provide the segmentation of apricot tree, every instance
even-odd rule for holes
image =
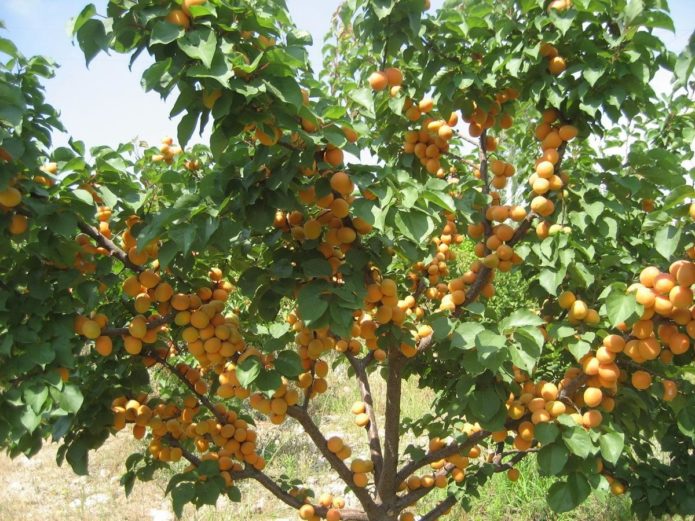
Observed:
[[[307,59],[311,38],[293,25],[283,1],[270,0],[110,0],[102,15],[90,4],[73,21],[74,34],[88,61],[104,50],[151,58],[142,86],[174,100],[179,146],[169,137],[157,149],[133,144],[87,149],[81,140],[52,149],[51,132],[62,128],[56,113],[44,100],[40,79],[53,73],[45,58],[24,58],[9,40],[0,40],[4,60],[0,74],[0,221],[5,239],[0,242],[0,441],[11,455],[34,455],[47,437],[62,443],[58,455],[78,473],[88,472],[87,455],[117,431],[129,429],[144,449],[126,459],[125,488],[167,466],[176,471],[167,490],[178,514],[186,503],[213,505],[221,494],[242,502],[238,483],[253,479],[305,519],[389,521],[414,519],[418,501],[432,494],[440,501],[418,519],[432,521],[468,499],[496,472],[518,480],[517,463],[532,453],[543,475],[557,477],[546,498],[557,513],[573,509],[597,489],[630,494],[637,515],[695,514],[693,351],[695,332],[692,162],[695,114],[691,95],[694,41],[680,55],[666,49],[653,30],[674,29],[665,2],[656,0],[450,1],[434,13],[426,0],[350,0],[340,4],[324,47],[324,70],[317,77]],[[345,487],[345,499],[311,489],[266,462],[271,453],[255,430],[296,421]],[[348,412],[365,435],[364,446],[324,434],[312,404],[331,385],[333,369],[344,363],[363,398]],[[529,282],[529,305],[501,315],[493,306],[498,274],[515,270]],[[435,393],[430,413],[420,418],[401,417],[402,382],[410,377]],[[649,86],[660,68],[673,73],[672,89],[666,96]],[[473,240],[477,260],[466,266],[457,261],[458,244]],[[369,377],[385,379],[385,408],[377,411]],[[209,131],[209,144],[185,148],[197,129]]]

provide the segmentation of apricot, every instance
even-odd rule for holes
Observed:
[[[387,87],[389,83],[389,79],[386,73],[382,71],[376,71],[371,74],[368,79],[368,82],[371,88],[375,91],[382,91]]]
[[[186,30],[190,28],[190,19],[184,11],[180,9],[172,9],[166,17],[165,20],[170,23],[182,27]]]

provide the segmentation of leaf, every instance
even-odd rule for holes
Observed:
[[[300,291],[298,296],[297,303],[302,320],[307,321],[314,321],[322,317],[328,307],[328,301],[322,293],[328,286],[324,283],[316,283],[320,281],[315,281],[304,286]]]
[[[180,26],[172,24],[163,20],[159,20],[153,24],[152,31],[150,37],[150,45],[164,44],[165,45],[170,43],[176,40],[185,34],[185,30]]]
[[[569,458],[569,453],[567,449],[564,445],[557,443],[551,444],[541,448],[538,454],[538,462],[539,468],[542,474],[552,476],[560,474],[564,468]]]
[[[200,60],[206,68],[210,68],[217,48],[217,38],[214,32],[208,28],[201,28],[187,32],[184,37],[179,39],[177,42],[178,47],[187,55],[191,58]]]
[[[84,398],[80,390],[77,386],[66,384],[57,398],[57,401],[60,407],[65,411],[71,413],[77,412],[81,408]]]
[[[478,386],[475,393],[475,400],[472,400],[470,404],[472,411],[477,421],[486,422],[492,419],[502,405],[502,401],[497,394],[494,388],[488,387],[479,388]]]
[[[261,391],[272,394],[282,385],[282,379],[280,373],[276,370],[271,370],[269,371],[263,370],[255,381],[256,387]]]
[[[332,272],[332,268],[330,264],[326,259],[322,258],[315,258],[317,259],[312,259],[302,262],[302,267],[304,274],[308,277],[327,277],[331,276]]]
[[[563,432],[562,435],[564,442],[571,452],[581,458],[584,459],[594,452],[594,448],[589,432],[580,427],[574,427]]]
[[[658,230],[655,235],[655,248],[659,254],[661,254],[665,259],[670,260],[679,245],[682,232],[682,227],[677,227],[672,225],[668,225]]]
[[[535,426],[534,436],[542,445],[546,445],[551,443],[556,440],[560,433],[560,430],[556,424],[552,423],[540,423]]]
[[[539,326],[545,323],[537,314],[525,309],[521,309],[515,311],[509,316],[502,320],[499,325],[500,330],[506,332],[511,329],[526,326]]]
[[[107,39],[104,25],[101,21],[93,19],[89,19],[81,26],[76,35],[78,43],[85,56],[87,67],[99,52],[107,50]]]
[[[366,109],[367,113],[366,115],[373,119],[375,117],[374,100],[372,90],[368,88],[362,88],[351,91],[348,95],[348,97],[361,106]]]
[[[539,275],[539,283],[550,295],[557,295],[557,289],[564,279],[566,272],[566,267],[559,267],[561,268],[546,269],[548,268],[542,270]]]
[[[247,388],[259,377],[261,370],[261,364],[259,359],[255,356],[251,356],[243,361],[243,362],[236,367],[236,372],[237,378],[241,386]]]
[[[628,4],[625,8],[624,13],[624,22],[625,26],[629,26],[642,12],[644,9],[643,0],[629,0]]]
[[[275,362],[275,368],[284,376],[288,378],[295,378],[304,371],[299,355],[294,351],[285,350],[277,354]]]
[[[613,286],[609,295],[606,299],[606,312],[611,325],[614,326],[622,322],[627,322],[634,318],[638,318],[642,313],[641,307],[637,302],[633,294],[626,294],[620,285]]]
[[[89,448],[85,439],[78,439],[71,443],[66,452],[65,456],[73,471],[78,475],[88,475],[88,452]]]
[[[182,515],[184,506],[195,498],[195,486],[189,482],[184,482],[175,487],[171,492],[172,498],[172,504],[175,514],[179,519]]]
[[[415,243],[420,244],[427,240],[427,239],[434,230],[434,224],[431,218],[419,211],[412,210],[408,212],[398,211],[395,217],[395,223],[400,232]]]
[[[613,464],[616,464],[618,459],[622,453],[624,447],[625,435],[617,432],[603,433],[599,439],[600,452],[603,459]]]
[[[585,477],[579,473],[573,473],[568,478],[567,482],[558,482],[553,484],[548,491],[547,500],[550,507],[557,513],[563,513],[572,510],[581,504],[589,495],[591,491],[591,487]]]

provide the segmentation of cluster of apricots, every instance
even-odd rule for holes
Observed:
[[[0,190],[0,212],[5,213],[12,211],[8,228],[9,233],[13,235],[21,235],[28,229],[28,220],[26,216],[13,210],[20,205],[22,198],[22,193],[16,186],[16,179],[12,179],[9,185],[4,190]]]
[[[535,136],[540,142],[543,153],[536,161],[535,171],[528,179],[532,189],[533,199],[531,203],[531,209],[543,218],[547,218],[555,212],[555,203],[548,197],[552,193],[561,192],[568,181],[567,173],[556,171],[561,161],[562,147],[577,136],[578,132],[577,128],[572,125],[558,122],[559,114],[556,109],[547,109],[542,116],[542,120],[535,130]],[[547,223],[541,223],[537,229],[539,236],[547,235],[551,226]]]
[[[440,157],[449,151],[449,141],[454,137],[454,127],[458,124],[458,113],[452,113],[447,120],[428,118],[422,122],[421,129],[406,132],[403,148],[405,153],[415,155],[427,172],[440,178],[445,177],[447,172],[442,166]],[[427,98],[424,110],[431,110],[430,103],[431,99]]]
[[[77,252],[74,262],[74,267],[82,273],[94,273],[97,267],[95,262],[92,261],[91,256],[98,255],[109,255],[109,251],[105,247],[93,245],[91,238],[85,234],[78,234],[74,240],[80,247],[80,251]],[[112,236],[109,222],[112,215],[111,209],[105,206],[99,206],[96,213],[99,233],[109,240]]]
[[[128,424],[132,424],[133,436],[137,439],[145,438],[148,428],[151,434],[148,451],[156,458],[164,462],[176,462],[185,457],[184,444],[190,442],[195,451],[201,454],[200,461],[216,461],[227,486],[233,486],[232,473],[243,469],[243,463],[261,471],[265,466],[265,460],[257,451],[257,434],[246,421],[238,417],[236,412],[228,409],[221,403],[216,404],[213,417],[201,418],[202,409],[196,396],[191,394],[183,398],[180,405],[153,400],[148,401],[147,396],[143,395],[129,399],[123,396],[113,400],[112,407],[114,418],[113,428],[117,431],[122,430]],[[199,370],[191,368],[184,363],[176,367],[192,386],[200,382],[201,374]],[[191,465],[185,471],[192,471],[195,467]]]
[[[473,102],[473,107],[470,113],[464,114],[462,118],[464,122],[468,123],[468,131],[470,136],[476,138],[482,135],[483,131],[491,128],[508,129],[513,125],[513,118],[509,113],[509,105],[519,97],[519,93],[516,89],[509,87],[495,94],[494,100],[486,103],[481,102],[479,103]],[[491,152],[496,147],[496,143],[491,140],[486,143],[486,149]],[[487,109],[482,107],[487,105]]]
[[[429,282],[429,286],[425,291],[425,295],[432,300],[441,299],[447,292],[446,285],[440,282],[442,277],[446,277],[449,273],[448,263],[456,260],[456,255],[451,246],[463,242],[464,237],[458,233],[454,215],[449,213],[445,213],[446,224],[444,226],[440,235],[432,239],[436,252],[431,260],[427,263],[420,261],[414,265],[412,271],[408,274],[408,278],[411,282],[411,287],[412,291],[417,291],[422,276],[426,276]]]
[[[574,293],[570,291],[565,291],[558,296],[558,304],[560,308],[567,311],[567,316],[568,320],[572,325],[576,325],[582,322],[588,325],[594,326],[600,323],[600,316],[597,310],[588,307],[587,303],[580,299],[578,299]]]
[[[175,158],[183,152],[181,147],[173,145],[173,138],[169,137],[165,137],[162,141],[162,143],[159,149],[159,154],[152,155],[152,161],[157,162],[163,162],[167,164],[172,164]]]
[[[389,87],[390,87],[390,95],[395,96],[400,92],[400,88],[403,82],[403,75],[399,68],[390,67],[380,71],[373,72],[369,77],[368,82],[371,88],[375,91],[382,91]]]
[[[550,44],[543,41],[540,46],[540,55],[547,59],[547,68],[550,73],[557,76],[565,70],[567,66],[565,59],[559,55],[557,48]]]
[[[285,379],[281,385],[269,398],[260,393],[255,393],[250,396],[249,403],[252,408],[267,416],[272,424],[279,425],[285,421],[288,408],[298,404],[299,400],[299,394],[297,390],[288,388],[288,382]]]
[[[333,274],[337,276],[345,255],[360,235],[368,234],[372,229],[371,225],[359,217],[350,217],[350,209],[355,199],[353,195],[355,186],[349,174],[343,171],[328,172],[324,175],[329,181],[331,191],[321,197],[317,197],[315,185],[311,184],[300,190],[299,198],[307,206],[314,205],[317,209],[307,216],[299,211],[286,212],[277,210],[273,224],[276,228],[290,233],[293,239],[299,241],[319,241],[316,249],[321,252],[332,267]]]
[[[318,505],[327,509],[324,518],[327,521],[339,521],[343,518],[340,510],[345,507],[345,503],[344,499],[332,495],[328,493],[323,493],[318,498]],[[316,513],[315,507],[309,503],[308,497],[304,499],[306,503],[299,508],[298,514],[300,519],[310,521],[319,521],[321,518]]]
[[[670,363],[674,357],[687,353],[695,336],[695,310],[692,287],[695,282],[695,262],[681,259],[671,264],[668,272],[661,272],[657,267],[647,267],[640,273],[640,282],[629,288],[646,311],[629,329],[624,323],[617,326],[620,333],[606,335],[597,349],[588,353],[580,359],[580,367],[568,368],[559,384],[545,381],[534,382],[518,368],[514,369],[516,381],[522,386],[520,395],[511,394],[507,402],[508,417],[519,422],[513,444],[517,450],[527,450],[533,446],[535,424],[552,421],[562,414],[569,414],[577,423],[588,429],[598,427],[603,421],[603,411],[610,414],[616,406],[615,397],[619,384],[629,383],[635,390],[651,390],[655,373],[646,369],[631,370],[633,366],[623,364],[619,359],[621,352],[634,365],[657,359],[664,363]],[[586,322],[591,310],[569,291],[560,295],[560,307],[569,310],[570,319],[575,324],[582,320]],[[660,377],[663,401],[671,401],[678,395],[677,382]],[[625,487],[604,470],[600,461],[600,469],[609,481],[614,494],[623,494]],[[507,437],[505,431],[491,435],[502,441]],[[592,324],[599,321],[598,313],[594,312],[597,317],[588,319]],[[657,298],[661,299],[658,310],[656,306]]]

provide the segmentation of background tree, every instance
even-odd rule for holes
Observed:
[[[340,5],[325,47],[325,71],[318,79],[307,63],[308,35],[293,27],[283,2],[264,0],[110,0],[104,17],[90,4],[75,18],[73,31],[88,61],[106,49],[154,59],[142,78],[144,88],[177,97],[171,116],[181,116],[177,145],[167,138],[159,149],[97,147],[87,152],[80,140],[52,151],[49,134],[61,124],[43,98],[39,79],[52,73],[46,59],[24,59],[9,40],[0,40],[3,108],[0,113],[0,202],[8,240],[2,241],[0,439],[11,455],[36,453],[47,436],[62,443],[59,453],[78,473],[87,473],[87,453],[127,426],[148,448],[128,458],[123,482],[127,489],[166,465],[178,469],[167,489],[179,514],[185,504],[214,504],[221,493],[242,501],[237,482],[253,479],[307,519],[412,520],[416,503],[436,489],[446,489],[445,500],[419,519],[434,520],[471,496],[496,471],[518,479],[517,462],[535,452],[541,473],[558,477],[547,498],[555,512],[570,511],[597,489],[628,490],[638,516],[695,513],[692,455],[695,427],[692,369],[694,255],[691,165],[695,121],[691,97],[694,41],[679,56],[665,49],[652,30],[673,27],[664,3],[654,1],[452,2],[430,14],[426,0],[352,0]],[[273,423],[298,422],[346,487],[347,499],[316,493],[267,463],[253,423],[260,415]],[[356,458],[343,438],[325,438],[310,405],[329,386],[331,366],[347,364],[363,398],[350,411],[365,432],[369,458]],[[402,381],[412,375],[437,394],[430,414],[420,418],[401,418]],[[513,271],[528,284],[528,294],[514,311],[495,304],[496,274]],[[379,426],[368,376],[377,370],[386,381],[384,423]],[[661,66],[674,74],[673,93],[663,98],[649,84]],[[210,144],[182,151],[195,131],[212,126]],[[478,258],[466,266],[453,262],[467,241]]]

